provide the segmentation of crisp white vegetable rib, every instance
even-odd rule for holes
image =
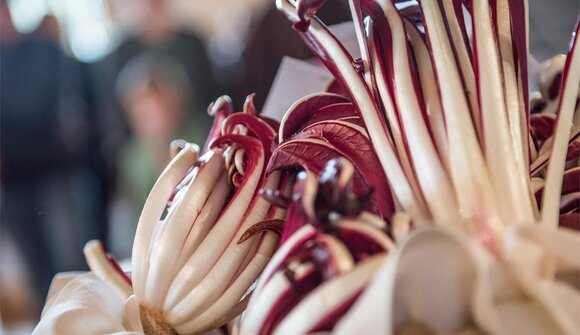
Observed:
[[[115,292],[123,301],[133,294],[132,286],[126,280],[111,264],[108,258],[101,242],[97,240],[90,240],[85,246],[83,250],[86,260],[92,272],[102,281],[112,288]]]
[[[475,49],[477,53],[474,57],[477,67],[478,94],[482,121],[485,157],[487,165],[491,175],[500,210],[505,223],[514,223],[533,222],[534,218],[530,198],[521,196],[529,194],[526,181],[527,174],[523,175],[517,166],[514,149],[510,136],[502,82],[501,72],[489,4],[485,1],[474,1],[472,8],[473,12],[474,42],[477,46]]]
[[[530,141],[529,120],[527,105],[524,101],[525,97],[523,91],[522,79],[523,75],[518,67],[513,54],[513,39],[517,38],[511,31],[512,24],[510,14],[509,0],[497,0],[496,5],[497,11],[496,15],[497,19],[497,26],[504,83],[504,94],[505,102],[508,113],[508,118],[512,143],[514,147],[515,159],[519,173],[525,185],[529,195],[529,203],[531,203],[534,220],[540,219],[538,205],[531,190],[531,182],[529,177],[530,153]],[[527,55],[528,44],[526,40],[525,50]],[[526,35],[527,33],[527,21],[526,23]]]
[[[416,196],[416,201],[420,203],[420,207],[426,210],[427,206],[424,201],[415,173],[412,166],[399,123],[399,120],[396,114],[393,99],[387,85],[386,79],[381,68],[377,47],[374,42],[372,29],[369,33],[369,48],[372,67],[376,81],[377,91],[383,105],[385,112],[385,116],[389,123],[390,133],[393,139],[394,145],[401,167],[407,178],[411,189]]]
[[[476,130],[477,135],[481,138],[482,132],[480,110],[477,101],[477,92],[475,74],[469,55],[468,45],[466,45],[453,4],[454,0],[442,0],[444,19],[447,22],[449,30],[448,34],[452,43],[451,45],[455,53],[456,60],[459,64],[460,74],[464,86],[464,90],[471,113],[473,124]]]
[[[237,267],[236,271],[229,283],[227,287],[231,286],[232,284],[239,276],[244,270],[247,265],[251,262],[253,254],[254,256],[263,241],[263,234],[259,234],[261,238],[256,238],[255,235],[254,238],[250,238],[245,242],[249,242],[251,246],[250,247],[246,256],[240,264]]]
[[[430,135],[422,116],[417,93],[412,80],[413,76],[407,46],[407,34],[401,17],[391,2],[387,1],[383,11],[386,16],[391,32],[393,45],[392,62],[395,70],[394,79],[394,90],[399,112],[399,117],[404,130],[409,150],[413,161],[414,169],[424,197],[433,218],[436,222],[444,223],[457,221],[458,209],[456,204],[455,193],[437,153]]]
[[[263,171],[264,163],[264,156],[262,152],[257,162],[254,171],[245,177],[245,183],[237,190],[232,199],[208,235],[175,277],[167,295],[164,305],[164,310],[169,310],[179,302],[188,291],[201,281],[213,266],[226,248],[228,246],[223,240],[230,241],[240,225],[240,221],[244,219],[244,214],[251,204]]]
[[[563,175],[565,167],[568,142],[571,130],[578,93],[578,86],[580,82],[580,50],[578,39],[580,25],[577,25],[572,46],[567,58],[562,80],[560,95],[560,99],[558,105],[558,117],[554,137],[554,141],[545,179],[546,182],[543,195],[541,213],[542,219],[542,223],[548,227],[557,228],[558,224],[559,210],[559,195],[561,192]]]
[[[175,261],[179,256],[188,233],[201,211],[224,168],[224,160],[221,151],[210,151],[211,157],[202,165],[196,178],[192,180],[186,193],[177,205],[173,216],[170,220],[166,220],[166,227],[154,244],[155,251],[151,254],[146,286],[146,297],[139,297],[144,305],[155,310],[161,309],[165,295],[177,270]]]
[[[187,171],[195,162],[197,158],[197,152],[189,147],[180,151],[163,172],[155,184],[146,201],[140,217],[135,236],[132,253],[132,271],[133,285],[136,295],[143,297],[145,294],[145,284],[149,258],[147,257],[150,247],[152,234],[166,206],[168,200],[176,185],[180,182]]]
[[[176,188],[180,187],[179,191],[175,194],[170,206],[168,206],[165,216],[155,226],[153,233],[151,237],[151,241],[147,255],[148,262],[147,263],[147,268],[148,274],[151,263],[152,256],[155,252],[154,251],[166,229],[171,223],[180,205],[183,201],[185,196],[189,190],[191,184],[200,170],[199,166],[195,166],[180,183]],[[145,296],[138,296],[141,300],[145,299]],[[149,275],[147,275],[147,280],[149,280]],[[188,181],[184,184],[185,179]]]
[[[352,16],[352,20],[354,24],[355,32],[360,52],[361,60],[362,61],[364,77],[368,86],[372,85],[372,72],[370,69],[371,65],[370,61],[369,52],[366,36],[364,29],[365,23],[361,11],[357,10],[357,6],[354,2],[359,2],[360,7],[360,0],[349,0],[349,5]]]
[[[228,195],[231,189],[231,185],[228,181],[228,175],[223,171],[220,178],[214,186],[209,197],[188,234],[176,263],[176,268],[181,269],[207,235],[213,226],[228,198]]]
[[[447,171],[449,170],[447,133],[442,109],[434,74],[428,49],[419,31],[416,26],[407,20],[405,20],[405,26],[410,39],[416,62],[427,115],[435,144],[441,160]]]
[[[450,173],[457,195],[461,217],[475,222],[475,229],[481,232],[491,230],[492,235],[496,235],[501,227],[501,223],[497,210],[497,203],[491,186],[491,182],[469,112],[469,106],[465,97],[457,65],[454,59],[451,43],[448,38],[438,4],[434,1],[419,1],[423,15],[426,33],[426,37],[429,41],[432,63],[434,67],[447,128],[447,135],[449,146],[449,161],[451,168]]]
[[[517,174],[529,195],[531,194],[530,189],[528,144],[527,140],[529,133],[526,123],[526,115],[525,106],[520,106],[521,83],[518,81],[519,75],[514,58],[513,49],[511,28],[510,11],[508,0],[496,0],[496,21],[498,41],[501,65],[503,76],[504,102],[506,107],[508,119],[510,136],[514,154],[514,159],[517,169]],[[525,202],[532,206],[532,213],[534,221],[538,219],[535,214],[537,212],[535,201],[530,196],[530,200]]]
[[[336,41],[330,36],[316,20],[312,20],[307,31],[325,47],[327,53],[333,56],[337,67],[348,83],[352,91],[352,97],[359,109],[362,118],[367,128],[374,147],[396,197],[406,210],[418,220],[428,218],[427,210],[421,206],[417,200],[417,196],[412,190],[393,149],[393,145],[388,136],[368,90],[364,83],[353,68],[352,64]],[[295,5],[286,0],[277,0],[276,4],[278,8],[298,21]]]
[[[239,276],[233,281],[219,298],[197,316],[188,321],[182,325],[176,327],[177,330],[184,333],[190,333],[194,331],[207,331],[219,326],[225,321],[230,320],[220,320],[221,316],[227,314],[228,310],[240,300],[248,288],[265,267],[273,252],[278,238],[273,232],[267,232],[260,242],[258,250],[252,255],[249,263],[245,266]]]
[[[235,235],[223,236],[223,241],[230,241],[226,249],[213,266],[195,286],[181,288],[178,300],[173,306],[166,305],[165,314],[166,320],[172,324],[180,324],[185,322],[209,304],[217,299],[226,288],[235,275],[240,265],[244,261],[253,243],[237,243],[245,231],[258,222],[264,220],[270,207],[270,203],[265,199],[261,197],[258,198],[250,209],[241,225],[237,229]],[[278,170],[268,176],[264,187],[267,189],[276,189],[279,183],[280,173]]]
[[[323,283],[310,293],[296,306],[292,310],[282,321],[274,331],[273,334],[305,334],[310,332],[324,316],[329,314],[340,305],[346,302],[361,291],[378,268],[384,263],[385,254],[379,254],[370,257],[358,264],[353,270],[333,278]]]
[[[151,237],[151,241],[147,255],[147,259],[150,261],[152,253],[160,237],[163,233],[167,226],[167,222],[171,221],[174,216],[179,205],[182,201],[185,195],[189,189],[190,184],[186,184],[185,186],[181,187],[172,200],[171,205],[167,207],[166,213],[162,219],[158,223],[155,227],[153,233]],[[193,171],[196,175],[200,168],[196,167]],[[192,180],[190,178],[190,183]]]
[[[525,148],[529,149],[523,152],[526,154],[526,161],[529,162],[533,161],[533,157],[532,155],[535,149],[534,147],[533,140],[530,133],[529,112],[529,104],[531,96],[528,96],[528,101],[525,101],[525,96],[524,94],[522,73],[518,72],[518,96],[520,101],[521,115],[528,115],[522,121],[522,133],[525,135],[529,135],[524,138],[525,144]],[[528,0],[521,0],[524,7],[525,33],[525,55],[527,58],[530,54],[529,49],[529,5]],[[530,65],[530,63],[528,60],[528,70]],[[526,102],[528,102],[528,108],[526,108]],[[529,81],[530,76],[528,75],[527,81]],[[528,88],[529,90],[529,83]]]
[[[497,0],[495,4],[496,8],[496,26],[500,59],[500,66],[502,73],[504,96],[504,102],[506,107],[512,144],[514,147],[515,157],[514,157],[522,175],[527,175],[527,161],[524,167],[523,136],[528,134],[522,134],[521,123],[521,118],[526,116],[520,114],[519,98],[515,99],[519,93],[518,89],[516,65],[514,59],[511,29],[511,25],[508,0]]]
[[[176,207],[176,205],[183,197],[186,193],[189,185],[190,185],[192,180],[196,177],[200,167],[196,166],[191,169],[191,170],[186,176],[176,187],[178,190],[170,201],[168,201],[167,213],[166,213],[165,217],[169,217]]]
[[[152,252],[157,244],[160,237],[165,230],[168,222],[170,222],[175,215],[177,209],[187,193],[192,182],[196,178],[199,171],[199,166],[194,166],[191,170],[187,175],[176,187],[176,189],[179,188],[179,189],[171,201],[168,201],[168,205],[166,209],[165,214],[155,227],[152,235],[151,236],[151,241],[147,255],[147,259],[150,260]]]

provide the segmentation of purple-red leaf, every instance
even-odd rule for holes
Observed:
[[[332,159],[344,157],[348,159],[348,155],[334,147],[327,140],[308,138],[306,139],[292,140],[281,144],[274,152],[268,164],[267,173],[276,170],[285,169],[302,168],[317,174],[321,172],[325,164]],[[353,178],[353,190],[355,194],[359,196],[369,194],[370,186],[363,177],[361,171],[355,170]],[[368,210],[379,215],[387,215],[392,211],[388,204],[388,200],[384,197],[384,191],[381,192],[381,205],[379,206],[378,199],[372,198],[368,205]],[[361,164],[361,161],[356,164]]]
[[[350,105],[348,99],[343,96],[329,93],[317,93],[303,98],[296,102],[285,115],[280,126],[280,140],[282,141],[287,139],[299,131],[307,125],[321,120],[334,119],[341,117],[354,116],[354,108],[350,108],[344,105],[339,105],[329,109],[324,107],[333,106],[336,104],[345,104]]]
[[[387,178],[374,151],[371,143],[364,129],[355,125],[349,123],[338,121],[328,121],[314,124],[305,128],[304,131],[315,131],[320,133],[324,139],[337,149],[344,154],[347,159],[353,164],[363,177],[367,185],[371,186],[376,191],[373,196],[380,208],[381,212],[379,215],[385,218],[389,218],[394,213],[394,205]]]
[[[245,231],[239,239],[237,243],[240,244],[244,242],[250,238],[256,235],[269,231],[276,233],[279,237],[281,235],[284,225],[285,220],[277,219],[268,219],[259,222],[253,225]]]
[[[226,118],[222,123],[222,134],[229,134],[233,132],[236,127],[240,125],[244,127],[249,131],[249,135],[255,137],[261,141],[266,153],[266,158],[268,160],[275,144],[276,136],[276,131],[268,124],[257,116],[246,113],[235,113]]]

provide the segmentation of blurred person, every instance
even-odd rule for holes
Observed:
[[[184,116],[192,118],[197,126],[196,135],[197,141],[203,141],[211,126],[211,120],[206,111],[209,103],[215,99],[220,90],[216,89],[215,80],[203,40],[193,32],[184,30],[173,22],[168,11],[168,0],[144,0],[138,3],[145,10],[138,16],[136,29],[125,37],[121,44],[109,55],[96,65],[99,85],[99,101],[101,114],[106,116],[106,125],[115,135],[109,137],[107,143],[109,162],[108,170],[118,177],[115,181],[116,194],[128,194],[129,190],[133,189],[125,199],[141,199],[152,184],[152,171],[157,171],[161,163],[157,161],[144,162],[144,143],[137,140],[145,138],[135,132],[139,131],[130,117],[131,112],[125,112],[127,105],[114,90],[123,70],[139,55],[150,52],[170,59],[179,68],[188,83],[187,92],[183,93],[187,99],[180,108]],[[137,218],[135,214],[143,205],[133,201],[116,201],[109,214],[111,220],[109,237],[114,240],[111,248],[120,256],[129,256],[132,237]],[[148,172],[142,172],[143,176],[124,172],[134,159],[140,159],[142,164],[152,163]],[[147,149],[159,144],[158,152],[167,153],[168,139],[157,139],[158,143],[154,143],[153,139],[147,139]],[[126,155],[140,156],[136,158],[130,158]],[[140,166],[144,171],[149,167]],[[124,225],[120,222],[133,222]]]
[[[138,18],[136,30],[129,35],[108,58],[106,61],[112,74],[112,79],[115,81],[121,69],[132,59],[143,52],[152,51],[165,55],[170,56],[184,69],[190,83],[190,90],[187,94],[191,97],[190,105],[185,107],[189,113],[197,113],[204,114],[208,105],[216,98],[216,94],[221,93],[216,87],[216,82],[212,70],[212,65],[208,58],[206,47],[203,40],[191,30],[185,31],[175,23],[169,13],[168,0],[147,0],[139,3],[144,7]]]
[[[21,35],[15,29],[5,0],[0,0],[1,25],[0,46],[0,160],[1,202],[0,221],[3,230],[7,229],[22,254],[33,282],[38,307],[42,306],[52,278],[57,272],[86,269],[82,253],[83,244],[90,239],[105,239],[105,228],[101,181],[99,173],[98,137],[94,130],[91,90],[85,66],[63,54],[58,45],[58,23],[54,17],[47,16],[33,34]]]
[[[118,213],[114,225],[124,227],[115,227],[119,232],[120,228],[126,236],[116,236],[123,245],[118,245],[114,248],[124,256],[129,256],[129,251],[139,215],[146,198],[160,173],[169,161],[169,143],[176,138],[185,138],[189,141],[202,144],[206,139],[208,127],[206,123],[207,117],[198,113],[192,114],[187,111],[191,103],[191,84],[185,70],[175,58],[158,52],[146,52],[129,61],[120,73],[116,85],[117,96],[121,103],[132,135],[122,147],[119,163],[119,202],[126,208],[124,215]]]

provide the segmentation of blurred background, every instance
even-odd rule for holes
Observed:
[[[167,162],[169,142],[176,137],[203,144],[211,122],[206,112],[207,105],[221,94],[229,94],[239,110],[247,94],[256,92],[256,106],[262,107],[283,54],[302,59],[312,57],[283,16],[277,13],[271,0],[215,0],[209,1],[147,0],[0,0],[0,334],[28,334],[37,321],[52,278],[56,272],[87,270],[81,248],[90,239],[103,239],[108,250],[120,260],[129,257],[138,215],[150,188]],[[539,61],[565,51],[580,8],[577,0],[530,0],[530,43],[533,56]],[[324,7],[320,15],[328,25],[348,21],[347,2],[338,0]]]

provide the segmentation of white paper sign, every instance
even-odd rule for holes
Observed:
[[[264,115],[280,121],[284,114],[293,103],[299,99],[309,94],[322,91],[323,87],[332,77],[330,73],[325,67],[289,57],[284,57],[282,61],[263,108],[262,113]]]
[[[309,60],[304,61],[289,57],[284,57],[281,63],[262,110],[262,114],[280,121],[285,113],[294,102],[303,97],[311,93],[321,92],[332,77],[330,73],[320,62]],[[360,57],[360,53],[357,42],[354,26],[352,22],[345,22],[330,27],[330,29],[355,59]]]

